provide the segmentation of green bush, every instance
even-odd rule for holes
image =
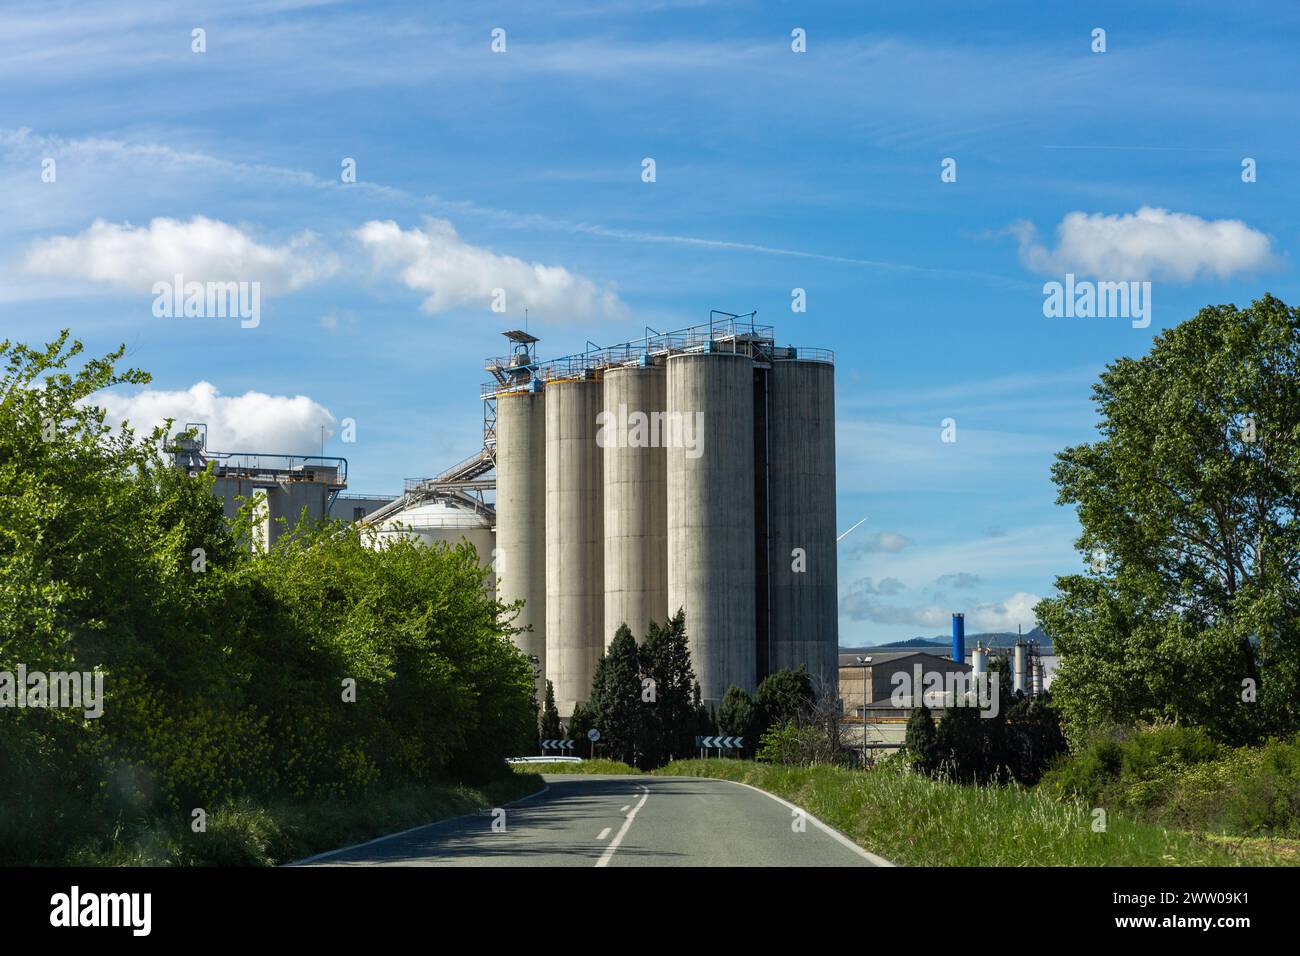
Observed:
[[[375,550],[357,529],[340,523],[301,525],[266,553],[249,551],[253,507],[227,522],[209,474],[188,475],[163,455],[164,428],[142,437],[125,427],[111,428],[93,397],[104,388],[149,381],[144,372],[115,370],[122,350],[67,372],[82,349],[65,335],[44,350],[0,344],[0,669],[103,673],[105,708],[97,720],[72,710],[0,708],[0,857],[6,862],[58,862],[88,839],[107,841],[154,818],[173,820],[205,807],[216,826],[205,846],[220,845],[223,808],[354,797],[412,784],[487,779],[504,772],[503,758],[533,746],[536,723],[531,665],[514,646],[471,546],[424,548],[408,540]],[[257,826],[242,826],[222,858],[257,860]],[[355,702],[344,701],[345,681],[355,682]]]
[[[1272,740],[1262,747],[1225,747],[1214,743],[1202,729],[1165,725],[1144,728],[1123,736],[1112,734],[1094,739],[1076,756],[1060,761],[1042,780],[1038,789],[1060,798],[1081,799],[1093,806],[1104,806],[1146,821],[1177,827],[1237,836],[1300,836],[1300,736],[1291,741]]]

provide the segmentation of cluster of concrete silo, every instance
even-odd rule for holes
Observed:
[[[538,660],[564,714],[588,697],[596,664],[621,623],[627,623],[638,638],[681,607],[686,615],[693,664],[705,701],[716,704],[733,683],[752,692],[760,678],[775,669],[804,665],[816,676],[834,679],[838,644],[837,625],[833,362],[828,352],[775,346],[770,329],[731,320],[546,362],[536,360],[533,336],[509,332],[515,354],[487,364],[496,379],[483,396],[495,403],[496,571],[502,601],[524,600],[519,647]]]

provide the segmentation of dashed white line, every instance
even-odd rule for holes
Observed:
[[[625,805],[621,808],[620,812],[626,813],[629,809],[631,805]]]
[[[645,805],[650,791],[643,784],[640,788],[644,791],[641,798],[627,815],[623,824],[595,865],[598,868],[605,867],[609,862],[620,845],[640,809]]]
[[[597,837],[597,841],[602,841],[607,837],[611,830],[611,827],[604,827]]]

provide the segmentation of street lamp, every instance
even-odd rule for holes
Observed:
[[[861,713],[862,721],[862,764],[865,769],[867,761],[867,743],[866,716],[868,672],[872,661],[872,656],[858,656],[856,659],[863,672],[863,696]]]

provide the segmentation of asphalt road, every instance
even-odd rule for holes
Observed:
[[[432,824],[311,858],[299,865],[354,866],[865,866],[888,865],[855,847],[846,837],[769,794],[730,782],[687,777],[547,775],[548,791],[504,808],[504,814],[487,812]]]

